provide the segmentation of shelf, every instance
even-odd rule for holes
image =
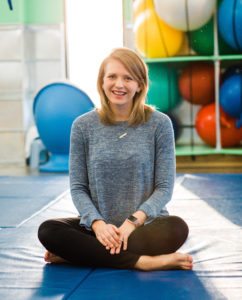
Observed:
[[[226,154],[237,155],[242,155],[242,148],[227,148],[225,149],[226,148],[220,150],[221,155],[222,154]]]
[[[242,153],[242,149],[238,147],[236,148],[226,148],[218,149],[205,145],[193,145],[195,146],[189,145],[184,145],[182,146],[176,146],[176,156],[184,156],[203,155],[222,154],[241,155]]]
[[[144,58],[144,61],[147,63],[169,62],[180,62],[199,61],[213,61],[232,60],[241,60],[242,58],[242,54],[238,54],[236,55],[222,55],[214,56],[216,55],[206,56],[199,56],[195,55],[185,56],[177,56],[162,58]]]
[[[176,156],[184,156],[201,155],[216,154],[220,153],[220,150],[218,150],[209,146],[205,145],[193,145],[195,146],[189,145],[180,146],[176,146]]]

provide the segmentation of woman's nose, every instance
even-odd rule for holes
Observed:
[[[117,78],[115,82],[115,86],[117,87],[121,87],[119,88],[123,87],[124,84],[122,78]]]

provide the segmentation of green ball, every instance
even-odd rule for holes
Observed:
[[[197,53],[201,55],[212,55],[214,46],[213,43],[214,43],[213,28],[213,22],[211,19],[207,24],[203,26],[196,30],[190,32],[190,37],[189,35],[190,43],[190,44],[193,50]]]
[[[197,54],[202,55],[213,55],[214,50],[214,32],[213,25],[214,27],[213,19],[213,17],[208,23],[196,30],[190,32],[188,35],[189,40],[191,47]],[[236,50],[227,45],[218,32],[219,52],[221,54],[232,54],[236,53]]]
[[[162,112],[168,112],[175,108],[181,100],[179,93],[178,84],[178,79],[176,70],[169,65],[162,63],[148,63],[149,77],[149,89],[147,97],[147,103],[153,106],[158,110]]]

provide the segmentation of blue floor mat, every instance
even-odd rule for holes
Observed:
[[[22,176],[14,177],[4,176],[0,177],[0,227],[14,227],[18,226],[27,219],[33,215],[50,202],[55,199],[69,188],[68,175],[41,175],[39,176]]]
[[[198,174],[196,175],[186,175],[178,178],[173,198],[167,207],[171,214],[178,215],[185,219],[189,226],[190,230],[189,238],[179,251],[191,253],[194,260],[194,269],[190,271],[170,271],[140,272],[132,270],[98,269],[75,267],[68,265],[46,265],[43,260],[44,249],[37,240],[37,230],[40,223],[48,218],[70,216],[77,214],[69,196],[62,197],[47,208],[43,210],[17,228],[1,228],[0,233],[0,299],[9,300],[40,300],[44,299],[93,300],[117,300],[121,299],[132,300],[136,299],[143,300],[157,299],[172,300],[219,300],[223,299],[240,300],[242,293],[242,233],[241,226],[242,204],[242,186],[240,187],[242,180],[242,174],[232,175]]]

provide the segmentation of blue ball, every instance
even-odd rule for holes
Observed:
[[[218,29],[221,35],[226,42],[233,48],[238,50],[242,50],[242,1],[240,0],[239,1],[235,0],[223,0],[218,10]]]
[[[220,102],[221,106],[226,113],[233,117],[237,119],[236,126],[241,128],[242,124],[242,74],[237,74],[229,77],[222,83],[220,90]]]
[[[79,116],[93,109],[94,105],[86,93],[71,84],[65,83],[52,83],[41,89],[35,97],[33,107],[34,116],[39,135],[45,146],[49,152],[57,154],[69,154],[70,138],[71,127],[74,120]]]

